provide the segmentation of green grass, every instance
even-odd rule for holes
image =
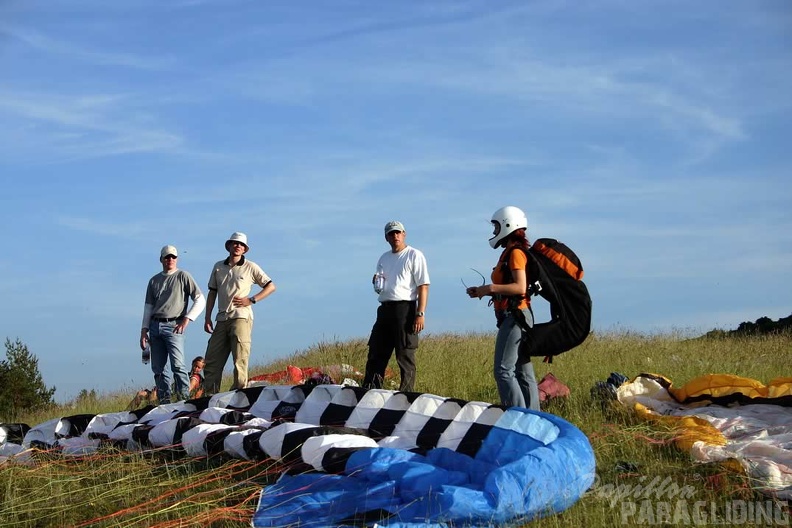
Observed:
[[[688,339],[675,335],[642,335],[626,332],[591,337],[585,344],[547,364],[534,359],[538,380],[549,371],[572,388],[570,398],[550,403],[544,410],[562,416],[588,435],[597,457],[597,486],[565,513],[534,521],[532,527],[580,526],[607,527],[623,525],[619,501],[606,491],[649,484],[652,480],[696,492],[690,501],[766,500],[752,491],[749,483],[736,468],[722,465],[696,465],[673,445],[673,432],[641,421],[622,408],[602,406],[589,395],[592,386],[617,371],[631,378],[642,372],[662,374],[679,386],[700,374],[731,373],[767,382],[776,377],[791,375],[792,341],[790,334],[756,337],[713,339]],[[166,450],[152,454],[105,452],[78,460],[40,454],[35,465],[4,464],[0,466],[0,525],[7,527],[92,526],[182,527],[187,526],[248,527],[260,488],[277,477],[282,468],[272,461],[250,462],[236,460],[185,458]],[[498,398],[491,372],[494,336],[489,334],[425,335],[418,353],[417,391],[470,400],[497,402]],[[363,371],[366,353],[365,340],[322,342],[289,358],[251,368],[252,375],[281,370],[289,364],[302,367],[350,364]],[[49,419],[72,414],[114,412],[126,408],[133,394],[113,393],[23,417],[19,420],[34,426]]]

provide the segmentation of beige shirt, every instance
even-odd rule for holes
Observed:
[[[252,320],[254,316],[252,308],[248,306],[235,307],[232,302],[234,297],[249,297],[254,284],[263,288],[272,281],[268,275],[256,264],[243,256],[236,266],[231,265],[230,258],[217,262],[214,266],[208,284],[208,288],[217,292],[216,304],[218,311],[216,318],[217,322],[231,319],[243,318]]]

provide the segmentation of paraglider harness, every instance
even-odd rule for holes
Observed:
[[[527,275],[531,281],[528,285],[525,297],[538,295],[549,302],[551,318],[548,322],[534,323],[533,327],[529,327],[522,311],[517,308],[523,295],[507,296],[508,303],[507,313],[511,314],[523,331],[523,338],[519,347],[519,357],[545,356],[544,362],[552,363],[552,358],[581,344],[590,333],[591,323],[592,302],[587,288],[582,279],[584,272],[580,260],[574,252],[564,244],[552,238],[542,238],[535,241],[528,249],[514,248],[503,255],[500,264],[505,283],[514,282],[508,265],[510,252],[516,250],[525,251],[527,258]]]

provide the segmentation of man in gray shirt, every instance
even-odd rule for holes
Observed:
[[[206,300],[193,278],[188,272],[177,269],[178,251],[173,245],[162,247],[160,259],[163,271],[150,279],[147,287],[140,340],[141,350],[150,345],[151,351],[151,367],[154,375],[159,403],[171,403],[171,378],[164,368],[169,358],[174,379],[177,402],[189,395],[189,373],[185,363],[184,346],[184,332],[188,324],[201,314],[205,307]],[[188,299],[193,299],[192,307],[188,309]]]

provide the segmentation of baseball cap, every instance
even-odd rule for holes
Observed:
[[[178,257],[178,252],[176,247],[172,245],[167,245],[162,247],[160,257],[163,258],[168,255],[172,255],[176,257]]]
[[[398,221],[389,221],[384,228],[384,232],[387,236],[387,234],[393,231],[400,231],[404,233],[405,229],[402,223]]]

